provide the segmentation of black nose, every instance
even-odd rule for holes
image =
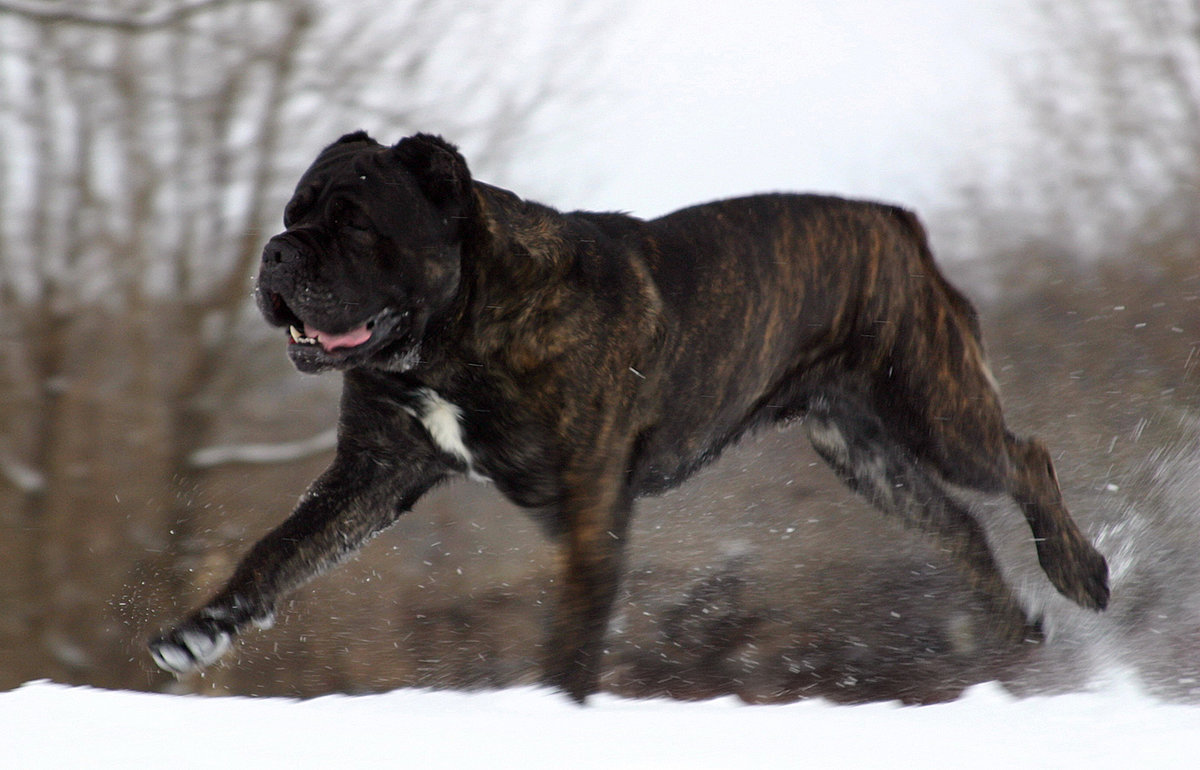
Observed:
[[[257,290],[260,306],[270,319],[274,314],[271,299],[275,295],[290,296],[294,294],[303,257],[301,250],[295,244],[289,243],[287,239],[276,236],[264,246],[257,285]]]
[[[298,252],[295,247],[285,241],[278,239],[271,239],[264,248],[262,256],[263,267],[269,267],[293,263],[298,260]]]

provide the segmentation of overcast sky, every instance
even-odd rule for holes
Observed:
[[[512,183],[560,208],[619,209],[650,217],[691,203],[743,193],[772,190],[808,190],[887,199],[916,206],[937,199],[948,169],[969,155],[982,153],[1002,138],[1010,99],[1004,64],[1020,40],[1013,12],[1023,0],[748,0],[695,3],[688,0],[632,1],[605,34],[608,75],[601,110],[585,109],[541,149],[545,159],[515,166]]]

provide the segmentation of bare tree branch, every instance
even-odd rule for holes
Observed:
[[[11,14],[31,21],[109,29],[133,33],[153,31],[172,26],[191,17],[225,7],[267,1],[263,0],[196,0],[175,5],[167,5],[153,10],[127,15],[67,7],[62,3],[46,3],[17,0],[0,0],[0,14]]]
[[[20,491],[28,495],[45,491],[47,483],[44,475],[36,469],[17,459],[7,447],[0,446],[0,477]]]
[[[290,442],[249,444],[211,447],[196,450],[188,458],[190,464],[193,468],[205,470],[232,464],[276,464],[293,462],[332,451],[336,445],[336,429],[330,429],[306,439]]]
[[[302,42],[313,22],[313,17],[306,9],[300,8],[288,20],[288,31],[281,44],[281,53],[276,59],[270,75],[270,83],[266,90],[269,97],[263,108],[262,116],[258,129],[256,159],[249,178],[250,197],[244,218],[239,229],[241,233],[232,268],[223,284],[209,299],[208,309],[223,311],[230,324],[237,308],[244,303],[246,294],[246,281],[259,257],[262,238],[256,227],[265,219],[277,155],[278,143],[281,141],[286,97],[291,93],[290,82],[294,75],[297,62],[297,52],[303,50]]]
[[[1019,69],[1017,84],[1030,131],[1007,184],[1008,206],[1019,210],[1025,226],[1066,237],[1090,253],[1120,252],[1135,232],[1150,227],[1161,232],[1186,230],[1200,216],[1200,198],[1193,193],[1200,180],[1200,13],[1194,0],[1099,0],[1085,4],[1034,0],[1030,36],[1040,44]]]

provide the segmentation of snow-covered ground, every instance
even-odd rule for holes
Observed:
[[[1128,678],[1118,675],[1082,693],[1017,699],[992,683],[971,688],[959,701],[919,708],[887,704],[839,706],[816,700],[781,706],[745,706],[731,699],[694,703],[624,700],[602,695],[582,709],[548,690],[527,688],[472,694],[410,690],[367,696],[330,696],[308,701],[264,698],[214,698],[105,691],[36,681],[0,696],[0,760],[5,768],[88,767],[256,768],[371,767],[454,768],[763,768],[821,767],[953,768],[1194,768],[1200,737],[1200,707],[1161,703],[1140,691]]]

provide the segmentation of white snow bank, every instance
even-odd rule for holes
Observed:
[[[976,686],[954,703],[921,707],[891,705],[837,706],[816,700],[781,706],[745,706],[730,698],[698,703],[624,700],[602,695],[582,709],[547,690],[527,688],[472,694],[410,690],[367,696],[332,696],[311,700],[196,697],[108,691],[35,682],[0,696],[0,757],[7,768],[76,767],[268,768],[342,767],[485,768],[732,768],[857,767],[986,768],[991,767],[1192,768],[1200,738],[1200,707],[1159,703],[1120,680],[1088,693],[1016,699],[994,684]]]

